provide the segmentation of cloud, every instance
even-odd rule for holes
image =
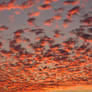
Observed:
[[[8,2],[4,2],[0,4],[0,11],[6,10],[17,9],[23,9],[32,7],[35,1],[29,0],[28,0],[24,2],[20,4],[22,5],[14,4],[19,2],[16,0],[12,0]]]
[[[4,25],[3,25],[1,26],[0,27],[0,31],[3,31],[8,30],[8,27]]]

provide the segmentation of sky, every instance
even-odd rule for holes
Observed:
[[[85,86],[91,85],[92,87],[92,0],[0,0],[0,92],[13,92],[11,91],[20,92],[25,92],[29,91],[39,92],[38,89],[43,91],[44,89],[49,90],[50,88],[54,89],[54,88],[58,89],[58,85],[62,88],[64,86],[87,85]],[[69,89],[68,91],[66,90],[62,91],[62,90],[55,90],[52,92],[76,92],[77,89],[73,90],[75,91]],[[92,91],[90,87],[87,89],[91,91],[86,91],[86,92],[90,92]],[[80,88],[80,92],[84,91]]]

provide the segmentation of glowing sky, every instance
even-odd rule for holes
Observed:
[[[0,0],[0,92],[11,92],[13,91],[18,92],[22,92],[28,89],[29,90],[33,89],[37,92],[38,92],[42,91],[40,89],[48,88],[48,89],[60,86],[60,87],[64,86],[77,85],[87,85],[85,86],[91,85],[92,87],[92,0]],[[61,90],[56,91],[54,90],[53,92],[76,92],[78,91],[69,90],[59,91]],[[25,86],[28,85],[29,89]],[[80,92],[84,92],[82,89]],[[39,89],[41,91],[36,91]],[[91,91],[87,91],[85,92],[89,92]],[[89,90],[90,86],[88,89]]]

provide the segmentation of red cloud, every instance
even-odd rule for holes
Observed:
[[[12,0],[6,3],[4,2],[0,4],[0,11],[5,10],[18,9],[23,9],[33,7],[31,6],[35,3],[31,0],[32,1],[28,0],[26,1],[21,4],[21,5],[16,4],[14,3],[18,1],[16,0]]]
[[[8,30],[8,27],[4,25],[3,25],[1,26],[0,27],[0,31],[3,31]]]
[[[39,9],[42,10],[48,10],[52,8],[53,7],[49,4],[44,4],[40,6]]]

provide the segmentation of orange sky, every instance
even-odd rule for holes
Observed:
[[[92,0],[0,0],[0,92],[25,92],[29,91],[29,92],[34,90],[34,92],[46,92],[44,91],[51,92],[67,92],[85,91],[92,90],[92,89],[90,89],[92,85]],[[82,85],[82,87],[73,87],[77,85]],[[90,87],[86,86],[90,85]],[[86,85],[85,87],[83,86]]]
[[[92,92],[92,86],[72,86],[70,87],[65,87],[61,88],[61,87],[56,88],[58,87],[54,88],[48,88],[44,90],[39,90],[39,89],[35,91],[32,91],[28,90],[30,91],[26,90],[21,92]],[[20,92],[19,90],[18,92]],[[30,88],[29,87],[29,89],[30,89]]]

